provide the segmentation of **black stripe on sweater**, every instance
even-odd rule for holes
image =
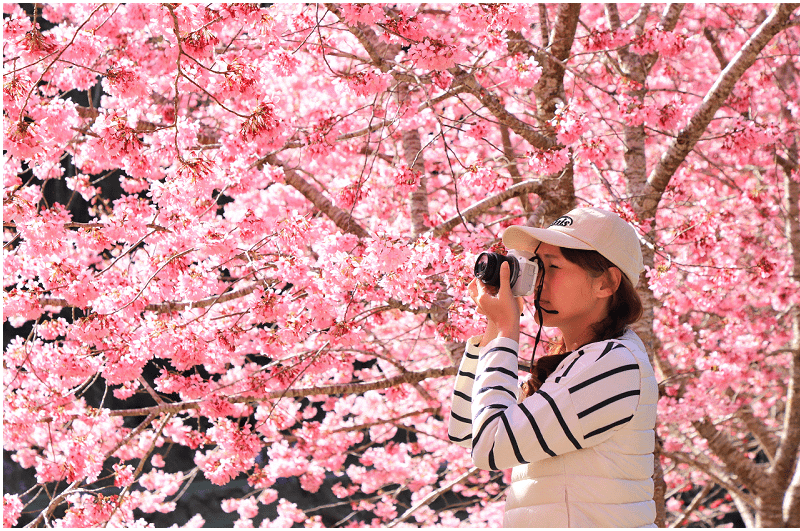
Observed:
[[[462,376],[475,380],[475,374],[470,372],[463,371],[459,371],[458,376]]]
[[[472,399],[470,396],[463,392],[456,390],[454,390],[454,395],[459,397],[471,403]]]
[[[519,406],[528,419],[540,446],[544,452],[553,457],[555,457],[557,454],[550,449],[547,445],[542,433],[539,428],[534,417],[522,402]]]
[[[485,410],[490,409],[505,409],[507,406],[500,404],[490,404],[483,406],[477,413],[472,416],[476,418],[482,414]]]
[[[514,378],[518,378],[518,374],[510,370],[503,367],[487,367],[484,372],[499,372],[505,374]]]
[[[604,350],[599,357],[598,357],[596,361],[598,361],[607,354],[613,350],[620,347],[624,347],[625,346],[621,343],[616,343],[612,341],[609,341],[606,346]]]
[[[451,435],[448,432],[448,437],[451,442],[460,443],[458,442],[463,442],[472,438],[472,434],[471,433],[466,436],[462,437],[455,437]]]
[[[467,424],[471,424],[471,419],[457,414],[457,413],[451,411],[451,417],[463,423]]]
[[[612,403],[630,396],[636,396],[640,394],[640,390],[636,389],[638,390],[633,390],[624,392],[611,397],[590,407],[583,411],[577,414],[578,418],[582,418]]]
[[[489,387],[484,387],[478,390],[476,396],[484,392],[492,390],[502,391],[508,393],[516,401],[516,394],[512,391],[502,386],[487,386]]]
[[[512,354],[516,357],[518,354],[516,350],[506,347],[498,346],[492,348],[481,355],[482,358],[492,353],[500,351],[501,352],[506,352]]]
[[[480,439],[480,438],[485,430],[495,419],[503,414],[505,408],[504,406],[503,410],[496,413],[487,418],[481,426],[478,432],[474,437],[472,443],[472,448],[474,453],[475,447]]]
[[[579,357],[583,354],[583,350],[578,353],[578,357],[576,357],[564,371],[561,375],[555,378],[555,383],[559,383],[562,378],[566,377],[567,374],[578,360],[581,358]]]
[[[569,392],[573,393],[585,387],[618,373],[630,370],[638,370],[639,368],[638,364],[630,364],[621,366],[615,368],[588,379],[585,381],[575,385],[569,388]]]
[[[585,440],[591,437],[599,434],[609,430],[619,425],[621,425],[629,421],[633,418],[633,415],[630,416],[593,431],[585,435]]]
[[[582,448],[570,430],[557,405],[554,399],[541,389],[537,392],[546,399],[550,405],[555,415],[565,434],[575,447],[577,449],[582,449]]]
[[[503,422],[516,458],[519,464],[526,464],[527,462],[523,457],[509,422],[504,412],[501,416]]]

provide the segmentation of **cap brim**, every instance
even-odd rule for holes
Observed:
[[[542,242],[559,247],[566,248],[586,250],[594,250],[594,248],[586,243],[572,236],[554,230],[520,226],[510,226],[504,232],[502,239],[506,248],[531,251],[535,249],[539,242]]]

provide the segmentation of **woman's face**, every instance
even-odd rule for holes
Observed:
[[[594,324],[604,319],[608,311],[608,298],[603,287],[604,276],[592,277],[586,270],[564,258],[560,248],[542,242],[536,254],[541,258],[544,266],[544,279],[540,303],[543,310],[543,325],[547,327],[558,327],[565,336],[583,335]]]

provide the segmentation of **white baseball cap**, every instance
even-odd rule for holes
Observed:
[[[523,226],[510,226],[504,231],[503,242],[506,248],[530,252],[541,242],[559,247],[584,250],[595,250],[614,264],[627,276],[633,286],[637,285],[640,275],[644,270],[641,246],[634,228],[615,213],[595,208],[577,208],[559,218],[546,229]]]

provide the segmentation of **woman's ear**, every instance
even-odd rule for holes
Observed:
[[[611,267],[596,279],[595,287],[597,297],[602,298],[611,297],[616,292],[620,285],[622,278],[622,273],[620,269],[616,267]]]

